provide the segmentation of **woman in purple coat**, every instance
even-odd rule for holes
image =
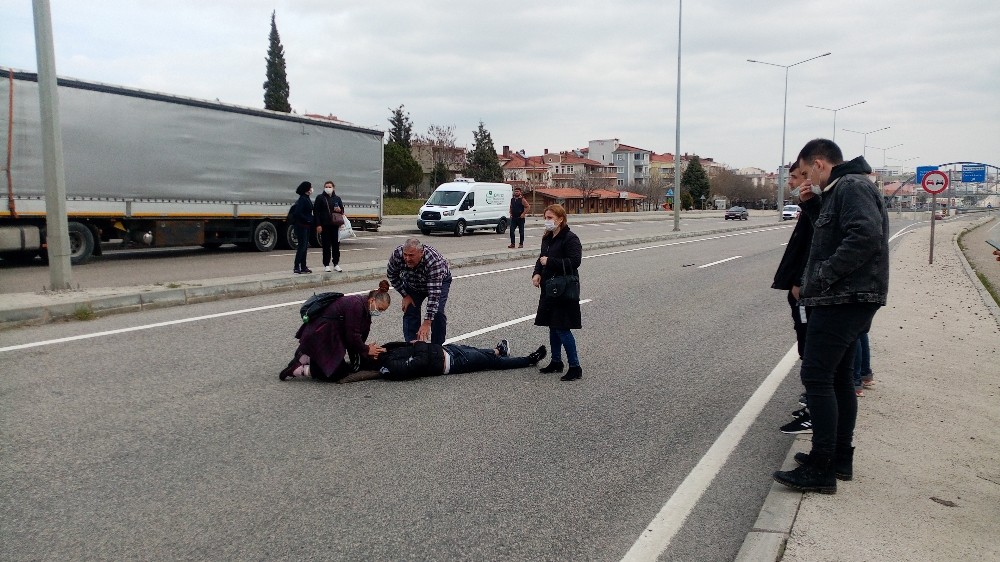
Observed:
[[[293,359],[279,375],[280,380],[296,377],[308,377],[325,382],[337,382],[358,369],[362,359],[375,359],[385,350],[375,343],[366,343],[373,318],[389,308],[391,301],[388,282],[382,279],[378,289],[371,291],[366,295],[347,295],[339,298],[323,309],[320,317],[301,326],[296,336],[300,342]]]

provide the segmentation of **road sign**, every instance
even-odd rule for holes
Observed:
[[[986,181],[986,166],[982,164],[971,165],[967,164],[962,166],[962,183],[981,183]]]
[[[668,197],[672,197],[674,193],[672,189],[670,189],[666,192],[666,196]]]
[[[949,185],[949,179],[947,174],[939,170],[933,170],[926,173],[921,181],[921,185],[926,192],[933,194],[937,194],[947,189]]]
[[[938,170],[938,166],[921,166],[916,168],[916,182],[922,182],[923,178],[925,174],[931,171]]]

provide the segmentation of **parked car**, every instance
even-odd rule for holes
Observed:
[[[734,206],[727,210],[724,217],[725,220],[748,220],[748,213],[746,208],[738,206]]]
[[[801,210],[798,205],[785,205],[782,210],[782,220],[796,220],[799,218]]]

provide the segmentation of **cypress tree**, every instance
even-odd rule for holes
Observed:
[[[291,109],[288,99],[290,90],[286,74],[286,65],[283,48],[276,26],[274,10],[272,13],[269,40],[269,45],[266,62],[266,80],[263,84],[264,94],[264,105],[265,109],[290,113]]]

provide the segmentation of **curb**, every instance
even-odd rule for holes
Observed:
[[[51,296],[56,302],[12,307],[0,310],[0,330],[29,325],[38,325],[77,318],[133,312],[317,287],[346,282],[384,278],[384,267],[346,270],[342,273],[323,272],[291,277],[280,274],[242,277],[237,279],[180,283],[171,287],[141,286],[118,289],[99,289],[106,294],[94,294],[85,290],[75,291],[37,293],[44,297]],[[779,227],[782,223],[766,226],[760,225],[713,229],[696,232],[673,232],[650,236],[584,243],[583,250],[593,250],[677,239],[692,238],[746,230]],[[475,266],[536,257],[537,248],[449,258],[449,264],[456,268]]]

